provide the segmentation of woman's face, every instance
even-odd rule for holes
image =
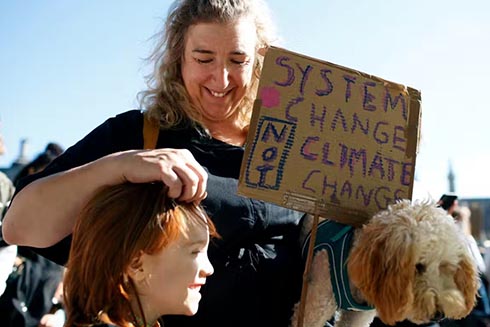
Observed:
[[[191,101],[201,112],[205,122],[211,123],[222,122],[229,119],[234,120],[237,107],[244,96],[251,81],[256,54],[255,50],[257,41],[255,25],[251,19],[242,18],[230,24],[211,23],[200,23],[190,26],[187,32],[181,70],[184,84],[189,94]]]
[[[137,281],[138,292],[148,321],[156,320],[160,315],[171,314],[194,315],[197,311],[201,297],[200,290],[205,283],[207,277],[213,273],[213,267],[208,259],[207,252],[209,241],[209,231],[206,224],[189,224],[187,236],[181,234],[178,239],[170,243],[157,253],[153,254],[142,254],[141,259],[142,276]]]

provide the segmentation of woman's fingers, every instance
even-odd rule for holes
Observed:
[[[199,202],[205,198],[207,194],[206,193],[208,175],[206,171],[195,159],[191,152],[187,150],[183,150],[182,154],[186,159],[186,168],[188,169],[183,171],[183,174],[179,174],[179,168],[181,167],[176,167],[178,175],[187,180],[187,182],[183,183],[184,188],[178,200],[189,202]]]
[[[178,166],[174,167],[174,170],[179,177],[182,183],[182,187],[180,195],[177,197],[180,201],[191,202],[200,202],[204,197],[206,190],[207,173],[203,169],[199,169],[193,165],[188,165],[184,166]]]
[[[206,194],[207,178],[208,176],[206,171],[195,159],[191,152],[185,149],[156,149],[158,150],[130,151],[122,153],[123,159],[127,161],[123,169],[123,173],[124,179],[133,182],[147,182],[160,180],[166,184],[169,188],[168,196],[186,202],[199,202],[205,198]]]

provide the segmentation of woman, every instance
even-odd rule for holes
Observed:
[[[64,281],[65,304],[67,313],[66,326],[89,325],[102,322],[123,326],[159,326],[158,320],[160,316],[168,314],[192,315],[196,313],[201,296],[199,291],[214,270],[207,257],[209,233],[214,234],[214,227],[202,209],[192,204],[177,204],[167,196],[167,187],[161,183],[148,183],[132,184],[127,183],[103,188],[88,202],[80,215],[74,228],[68,268]]]
[[[3,226],[7,242],[49,248],[38,251],[58,262],[66,262],[72,229],[76,218],[82,207],[99,187],[127,182],[140,183],[159,180],[169,186],[169,196],[180,201],[202,203],[222,238],[210,245],[209,254],[216,272],[202,290],[203,297],[198,313],[192,317],[175,316],[166,318],[166,326],[288,326],[293,304],[299,299],[303,266],[296,240],[302,214],[267,203],[236,196],[237,184],[251,112],[263,58],[260,54],[272,41],[265,7],[259,0],[182,0],[174,3],[167,18],[162,38],[152,57],[155,63],[155,72],[149,82],[149,89],[142,94],[143,113],[138,110],[126,112],[108,120],[68,150],[32,182],[27,180],[16,195]],[[155,150],[144,150],[143,124],[145,118],[159,122],[159,132]]]

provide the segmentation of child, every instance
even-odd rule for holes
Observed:
[[[127,183],[103,188],[88,202],[82,211],[74,227],[72,244],[64,282],[65,303],[67,312],[66,326],[106,323],[124,327],[159,326],[158,317],[168,314],[195,315],[201,296],[199,291],[214,270],[206,255],[210,236],[215,234],[214,226],[203,210],[194,204],[178,204],[167,196],[168,187],[161,183],[148,183],[136,184]]]

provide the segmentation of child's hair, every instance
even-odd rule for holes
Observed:
[[[182,233],[186,234],[190,225],[195,224],[207,225],[212,236],[216,235],[215,227],[202,208],[193,204],[177,204],[167,196],[168,187],[161,182],[137,184],[127,183],[120,185],[105,187],[98,191],[82,210],[73,230],[73,236],[64,284],[65,303],[67,314],[66,326],[88,325],[99,322],[101,316],[109,317],[111,323],[121,326],[132,326],[130,316],[131,309],[129,300],[130,296],[137,296],[125,280],[125,274],[135,257],[142,253],[152,254],[157,252],[174,240]]]

